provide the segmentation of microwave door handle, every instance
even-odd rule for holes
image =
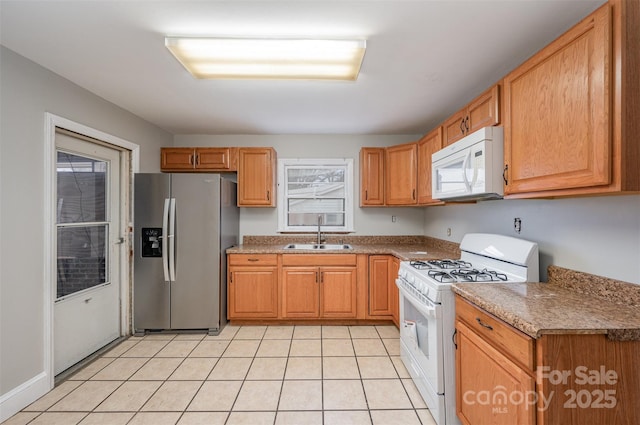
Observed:
[[[477,165],[475,162],[475,160],[470,160],[474,162],[472,167],[473,177],[469,187],[473,188],[474,187],[477,181],[478,177],[478,170]],[[473,157],[475,158],[475,152]]]
[[[462,172],[464,183],[467,189],[467,193],[471,191],[471,185],[467,177],[467,167],[470,161],[471,153],[472,152],[468,151],[465,156],[465,158],[463,163]]]

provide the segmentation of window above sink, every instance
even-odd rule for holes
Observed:
[[[278,230],[282,232],[318,232],[318,216],[321,216],[321,233],[342,232],[353,232],[353,159],[278,159],[278,196],[283,201],[278,203]]]

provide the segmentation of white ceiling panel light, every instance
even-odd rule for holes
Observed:
[[[366,48],[366,40],[277,39],[273,38],[252,39],[240,38],[169,37],[165,38],[165,45],[183,66],[195,77],[201,79],[259,79],[348,80],[355,81],[358,76]]]

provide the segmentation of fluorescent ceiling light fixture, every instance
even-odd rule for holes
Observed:
[[[265,38],[261,39],[231,38],[165,37],[165,45],[177,59],[194,77],[202,79],[303,79],[356,80],[359,72],[366,48],[366,40],[324,40],[302,39],[283,39]]]

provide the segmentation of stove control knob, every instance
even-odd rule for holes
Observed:
[[[409,283],[414,284],[415,282],[415,277],[413,275],[409,275],[411,276],[408,276],[407,281],[408,279]]]

